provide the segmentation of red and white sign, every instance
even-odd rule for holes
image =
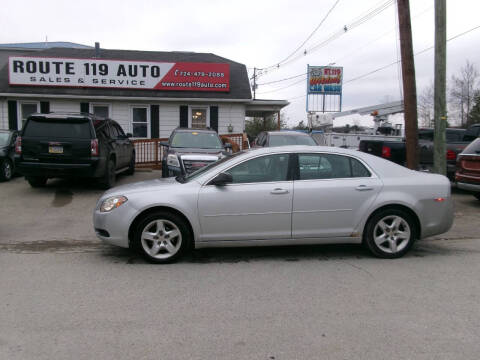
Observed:
[[[89,87],[102,88],[137,89],[177,91],[215,91],[228,92],[230,88],[230,71],[229,64],[223,63],[199,63],[183,62],[175,63],[144,61],[132,61],[97,59],[80,59],[14,56],[9,58],[9,85],[38,86]]]

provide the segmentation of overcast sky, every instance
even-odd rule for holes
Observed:
[[[124,1],[120,0],[44,1],[4,0],[0,14],[0,43],[30,42],[49,41],[68,41],[91,45],[98,40],[103,48],[117,49],[167,51],[188,51],[213,53],[244,64],[249,68],[263,68],[277,63],[291,54],[312,32],[337,0],[287,1],[283,0],[265,1],[206,1],[190,0]],[[302,54],[297,60],[269,72],[258,79],[259,83],[269,82],[305,73],[307,65],[326,65],[334,62],[344,70],[343,110],[401,99],[398,65],[394,65],[356,81],[347,81],[396,61],[399,57],[397,50],[397,23],[396,4],[392,4],[384,11],[360,25],[346,32],[326,45],[311,49],[386,0],[340,0],[322,25],[297,54]],[[291,104],[284,110],[290,125],[306,119],[305,104],[306,83],[301,76],[291,80],[260,86],[257,90],[257,98],[290,100]],[[463,66],[467,59],[480,69],[480,28],[447,43],[447,73],[448,79]],[[434,45],[434,0],[410,0],[413,33],[414,51],[417,52]],[[447,39],[480,25],[478,0],[447,0]],[[421,92],[433,79],[433,49],[415,57],[417,84],[417,92]],[[335,125],[343,124],[346,120],[336,120]],[[307,55],[302,55],[307,48]]]

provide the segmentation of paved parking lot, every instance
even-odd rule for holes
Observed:
[[[358,359],[477,359],[480,351],[480,306],[480,237],[478,233],[480,202],[471,196],[455,190],[456,221],[451,231],[439,237],[417,243],[411,253],[399,260],[376,260],[358,246],[307,246],[245,249],[206,249],[192,253],[179,263],[165,266],[150,265],[126,250],[99,244],[90,225],[92,208],[102,192],[94,183],[51,181],[45,189],[33,189],[20,177],[0,186],[0,359]],[[139,172],[134,177],[122,176],[117,180],[121,183],[158,177],[160,172]]]

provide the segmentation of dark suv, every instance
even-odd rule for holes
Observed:
[[[135,170],[135,151],[133,145],[129,139],[130,134],[126,135],[118,123],[110,119],[103,119],[87,113],[50,113],[48,114],[34,114],[29,117],[17,139],[15,148],[17,169],[19,173],[23,174],[32,187],[44,186],[48,178],[82,177],[95,178],[99,179],[104,188],[109,188],[115,185],[116,174],[125,171],[129,174],[133,174]]]
[[[228,155],[227,150],[231,150],[231,144],[223,144],[216,131],[208,128],[199,129],[183,128],[177,128],[172,133],[168,142],[162,142],[161,145],[167,148],[163,153],[162,164],[162,177],[182,176],[193,172]]]

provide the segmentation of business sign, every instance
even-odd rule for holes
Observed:
[[[322,94],[341,95],[342,91],[343,71],[343,67],[321,66],[308,66],[307,89],[307,94]]]
[[[182,62],[175,63],[147,61],[131,61],[99,59],[80,59],[14,56],[9,58],[9,85],[16,85],[30,86],[81,87],[131,89],[190,91],[212,91],[229,92],[230,72],[229,64],[223,63],[204,63]]]

